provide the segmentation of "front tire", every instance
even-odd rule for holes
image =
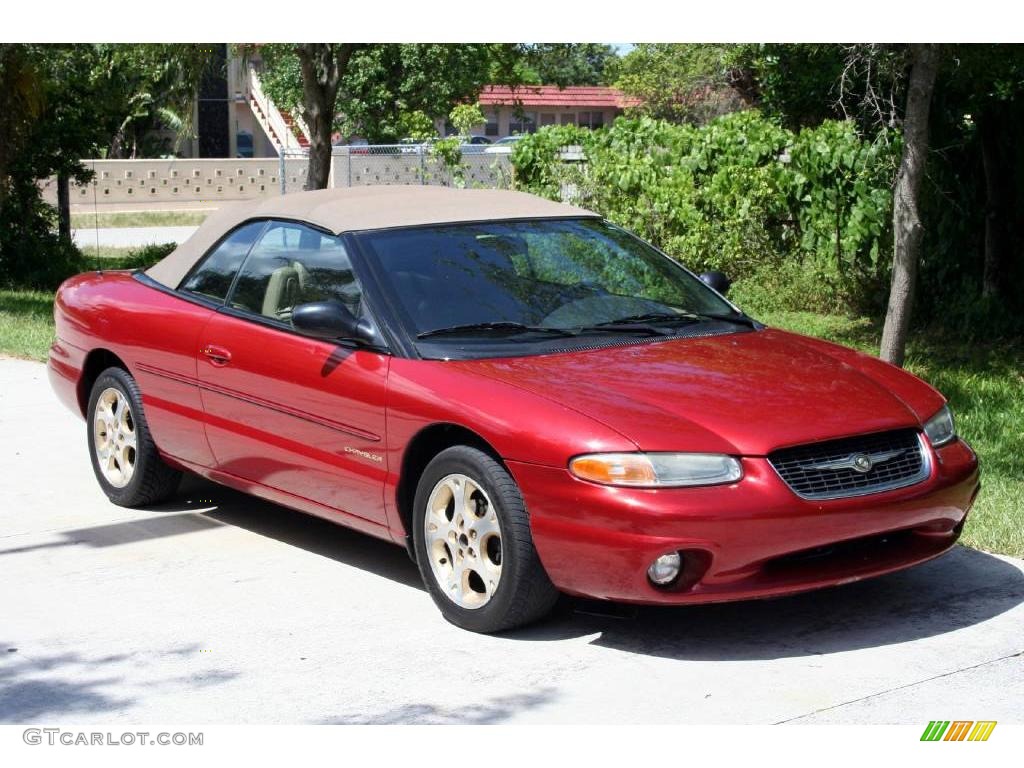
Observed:
[[[182,473],[166,464],[160,456],[150,434],[143,410],[141,393],[133,377],[122,368],[113,367],[104,370],[96,380],[90,394],[87,415],[88,444],[94,473],[103,491],[114,504],[126,507],[135,507],[158,503],[170,497],[177,489]]]
[[[550,613],[559,596],[543,568],[533,544],[527,512],[520,491],[506,469],[490,455],[469,446],[455,446],[439,453],[427,466],[419,482],[414,502],[413,533],[418,565],[429,593],[447,620],[464,629],[484,633],[499,632],[528,624]]]

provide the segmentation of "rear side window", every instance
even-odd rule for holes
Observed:
[[[206,257],[195,271],[190,274],[181,285],[179,289],[221,302],[225,301],[232,283],[242,263],[255,241],[266,225],[264,221],[250,222],[235,230],[223,240]]]

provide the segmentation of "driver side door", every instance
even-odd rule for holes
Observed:
[[[290,325],[291,310],[301,302],[340,299],[354,314],[365,316],[360,287],[341,239],[295,222],[271,221],[243,264],[226,303],[205,328],[200,342],[198,366],[208,438],[218,470],[246,483],[258,494],[260,486],[282,492],[299,502],[310,502],[376,527],[387,525],[382,494],[387,468],[384,446],[386,388],[390,357],[384,353],[302,336]]]

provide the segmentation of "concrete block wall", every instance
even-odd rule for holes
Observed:
[[[281,193],[280,162],[277,157],[251,159],[98,160],[87,160],[84,164],[94,170],[95,175],[92,181],[81,185],[72,183],[70,196],[72,205],[89,205],[95,202],[101,205],[120,203],[134,206],[147,203],[214,203],[218,201],[245,200],[275,196]],[[289,190],[300,190],[305,181],[306,159],[300,158],[286,160],[285,182]],[[56,180],[52,178],[42,184],[44,199],[56,205]]]
[[[81,185],[72,183],[70,201],[76,208],[92,206],[107,208],[174,208],[176,203],[188,207],[216,207],[219,202],[248,200],[272,197],[281,194],[301,191],[305,185],[308,161],[304,156],[286,158],[283,186],[280,158],[227,159],[117,160],[87,160],[83,163],[94,170],[94,180]],[[346,151],[332,156],[331,186],[338,187],[384,184],[451,184],[451,175],[431,157],[412,154],[350,154]],[[511,170],[508,155],[478,154],[464,156],[466,184],[475,187],[506,187]],[[57,194],[56,178],[41,183],[44,199],[56,206]]]

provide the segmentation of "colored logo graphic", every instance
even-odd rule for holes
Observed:
[[[921,737],[920,741],[987,741],[998,721],[930,721]]]

